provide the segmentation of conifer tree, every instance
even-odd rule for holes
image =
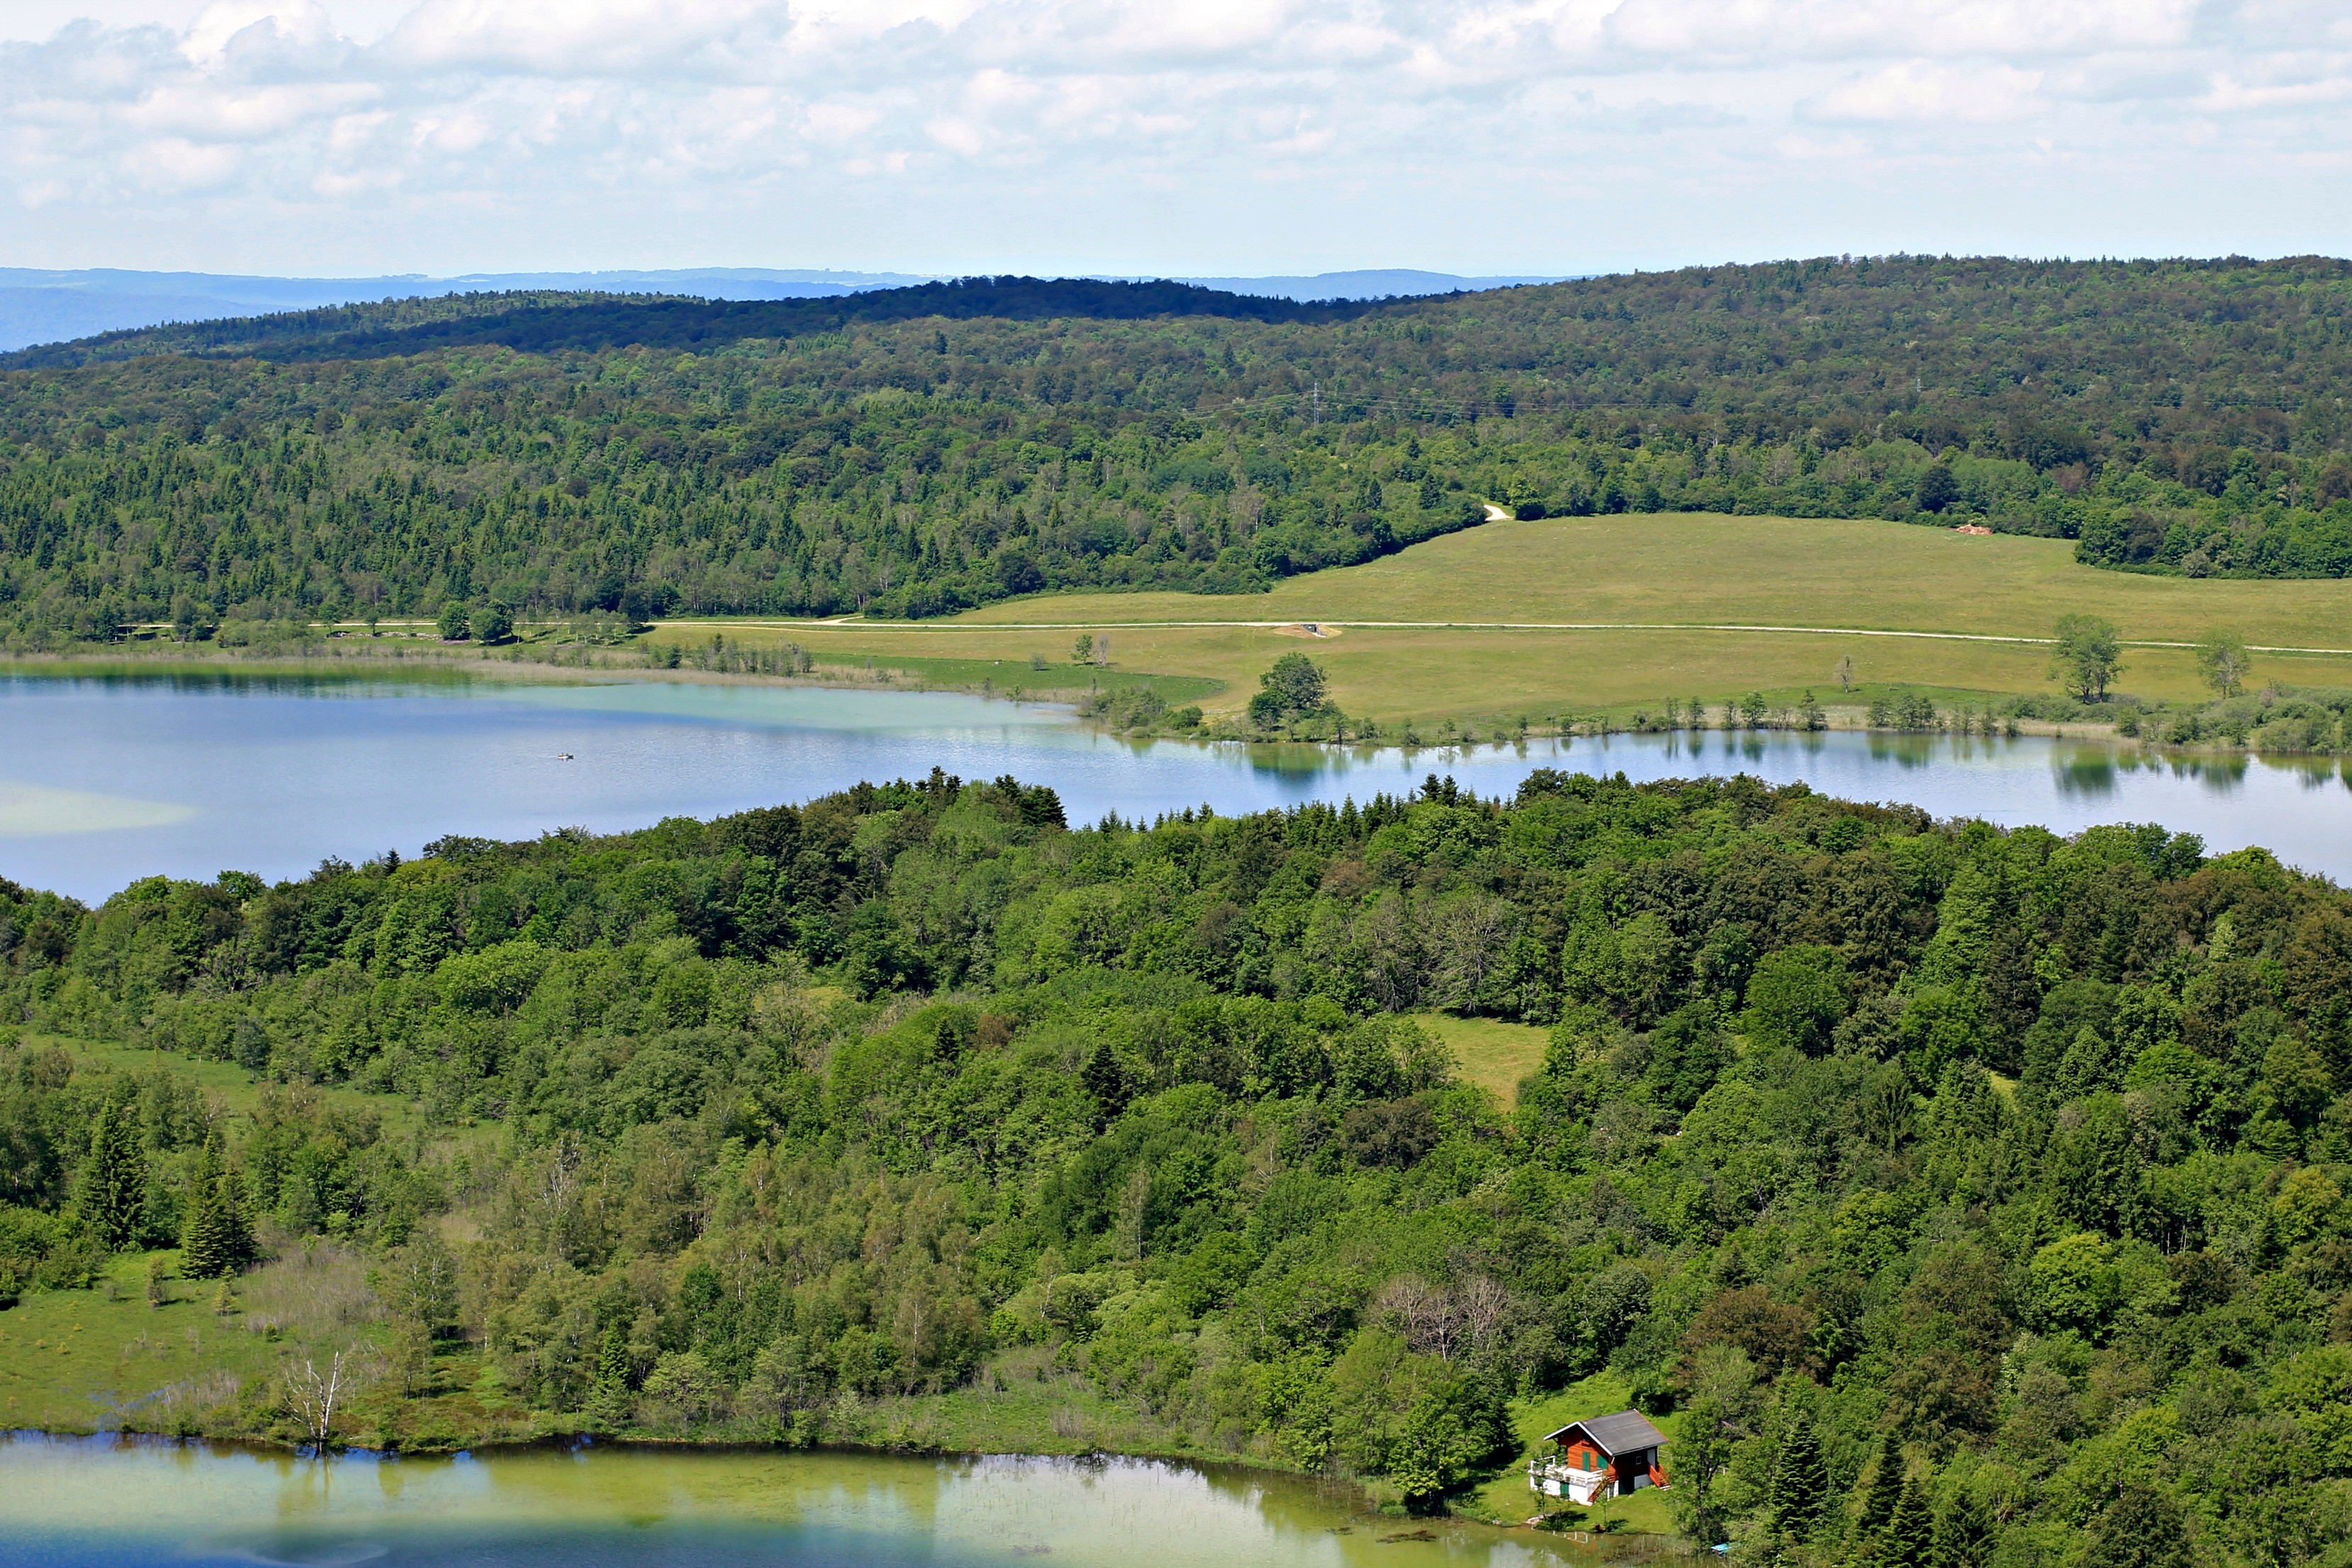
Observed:
[[[132,1247],[140,1238],[143,1228],[147,1180],[146,1161],[131,1106],[112,1102],[101,1108],[93,1129],[89,1156],[83,1171],[82,1195],[83,1213],[102,1245],[114,1251]]]
[[[1865,1483],[1853,1539],[1858,1558],[1874,1559],[1900,1499],[1904,1475],[1903,1460],[1895,1437],[1890,1433],[1882,1436],[1870,1476]]]
[[[242,1193],[233,1172],[226,1170],[216,1136],[205,1142],[191,1178],[191,1192],[183,1239],[183,1272],[191,1279],[225,1278],[236,1272],[253,1256],[250,1226],[243,1211]]]
[[[1990,1508],[1972,1488],[1962,1486],[1938,1512],[1934,1525],[1934,1568],[1982,1568],[1990,1554],[1995,1526]]]
[[[1124,1068],[1108,1042],[1097,1042],[1081,1069],[1081,1084],[1097,1103],[1097,1126],[1106,1127],[1121,1114],[1130,1097],[1130,1088]]]
[[[625,1425],[628,1413],[628,1379],[631,1363],[627,1336],[617,1323],[607,1328],[600,1344],[597,1370],[589,1402],[589,1413],[600,1428],[609,1432]]]
[[[1931,1568],[1934,1552],[1933,1515],[1925,1483],[1916,1477],[1906,1476],[1901,1482],[1897,1500],[1884,1531],[1879,1559],[1885,1568]]]
[[[1801,1542],[1809,1539],[1818,1525],[1828,1490],[1828,1477],[1817,1433],[1809,1412],[1801,1403],[1790,1405],[1788,1422],[1771,1475],[1769,1497],[1769,1520],[1773,1535],[1785,1542]]]

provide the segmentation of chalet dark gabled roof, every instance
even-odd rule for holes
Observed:
[[[1652,1448],[1664,1445],[1664,1436],[1636,1410],[1629,1409],[1616,1414],[1574,1422],[1547,1436],[1546,1441],[1557,1443],[1580,1429],[1601,1452],[1612,1456]]]

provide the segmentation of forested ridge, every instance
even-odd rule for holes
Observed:
[[[1653,1413],[1675,1412],[1670,1498],[1690,1535],[1793,1562],[1961,1565],[2342,1563],[2352,1531],[2352,899],[2254,850],[2217,857],[2154,827],[2004,831],[1735,779],[1646,786],[1539,772],[1506,805],[1433,779],[1410,800],[1069,828],[1050,791],[932,776],[713,821],[506,845],[457,838],[289,883],[142,881],[96,909],[10,886],[0,901],[9,1045],[0,1056],[0,1265],[13,1293],[77,1285],[109,1250],[186,1241],[197,1272],[235,1269],[257,1237],[365,1248],[408,1360],[362,1409],[386,1438],[497,1410],[525,1427],[774,1441],[873,1440],[876,1402],[1075,1380],[1150,1424],[1160,1447],[1373,1477],[1423,1506],[1515,1455],[1504,1407],[1607,1368]],[[1509,1110],[1468,1082],[1412,1014],[1435,1006],[1549,1026],[1550,1047]],[[463,1160],[322,1104],[316,1083],[413,1100],[437,1127],[493,1126],[498,1157]],[[173,1063],[231,1060],[280,1084],[253,1117],[222,1118]],[[288,1431],[262,1379],[196,1422],[224,1430]],[[54,1047],[57,1037],[135,1044],[154,1065],[112,1073]],[[428,1368],[467,1353],[488,1370],[465,1393],[437,1387]]]
[[[1000,279],[768,305],[538,296],[416,301],[137,333],[16,356],[0,375],[0,612],[18,643],[111,637],[125,625],[174,621],[191,637],[220,620],[306,620],[496,601],[520,613],[637,609],[927,616],[1045,589],[1156,587],[1240,593],[1476,521],[1489,500],[1529,516],[1688,510],[1961,521],[2074,540],[2084,561],[2192,575],[2342,575],[2352,564],[2352,430],[2344,402],[2352,266],[2330,259],[2070,263],[1884,257],[1695,268],[1369,306],[1294,307],[1178,287]]]
[[[1241,295],[1164,279],[1146,282],[1081,279],[970,278],[837,297],[783,300],[728,300],[542,291],[464,294],[360,304],[110,332],[91,339],[22,350],[0,358],[0,364],[43,368],[166,353],[296,361],[388,357],[456,344],[494,345],[535,353],[628,346],[693,351],[753,338],[786,338],[861,323],[927,319],[1125,320],[1176,316],[1225,317],[1261,321],[1343,321],[1380,307],[1359,301],[1301,302],[1276,296]]]

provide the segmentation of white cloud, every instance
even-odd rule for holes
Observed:
[[[159,228],[230,265],[411,269],[759,260],[922,267],[1275,268],[1392,260],[1468,268],[1580,269],[1626,259],[1872,248],[2166,249],[2352,247],[2340,182],[2352,156],[2352,17],[2322,0],[96,0],[98,20],[65,24],[67,0],[37,0],[41,19],[0,48],[0,184],[23,215],[0,261],[138,260]],[[1932,210],[1909,194],[1928,176],[1942,194]]]
[[[199,14],[182,37],[182,54],[200,68],[217,68],[228,62],[233,52],[280,49],[315,51],[332,47],[337,36],[325,8],[313,0],[216,0]]]
[[[1909,61],[1885,67],[1832,89],[1809,108],[1818,119],[1913,124],[1934,122],[2013,124],[2041,112],[2047,105],[2041,93],[2042,73],[1993,63],[1973,68],[1926,62]]]
[[[978,155],[986,146],[986,138],[979,128],[963,119],[943,117],[930,121],[923,128],[930,139],[948,151],[968,156]]]
[[[425,0],[395,26],[380,47],[386,61],[412,67],[554,76],[629,74],[676,68],[715,47],[756,45],[761,36],[789,24],[782,7],[761,0]]]
[[[814,140],[833,146],[852,142],[871,129],[882,118],[879,110],[863,104],[837,101],[826,101],[810,105],[805,111],[806,133]]]
[[[2109,51],[2177,47],[2187,45],[2201,8],[2194,0],[1629,0],[1611,9],[1602,33],[1610,43],[1631,51],[1684,58],[1741,55],[1787,58],[1844,59],[1907,56],[2049,58]]]
[[[125,171],[141,187],[166,194],[203,191],[221,185],[236,173],[240,160],[237,148],[220,144],[201,144],[174,135],[149,141],[125,153]]]

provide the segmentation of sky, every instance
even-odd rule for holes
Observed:
[[[1922,251],[2053,256],[2352,253],[2352,5],[2300,0],[0,0],[0,266],[170,268],[318,275],[715,266],[829,267],[929,272],[1256,274],[1394,266],[1466,273],[1579,273],[1800,255]]]

